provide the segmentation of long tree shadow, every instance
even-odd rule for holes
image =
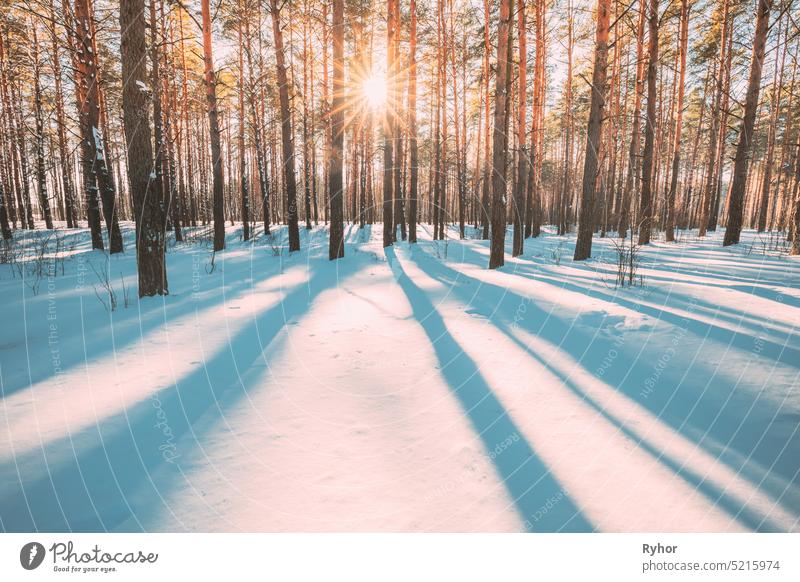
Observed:
[[[796,514],[800,514],[800,499],[787,491],[787,483],[796,486],[798,481],[798,454],[800,450],[800,437],[783,424],[771,421],[775,415],[786,414],[765,404],[762,399],[750,403],[755,412],[746,407],[732,407],[726,413],[735,417],[728,423],[717,422],[720,400],[728,399],[735,388],[710,378],[708,390],[699,395],[690,383],[674,382],[674,390],[655,391],[645,399],[640,397],[642,382],[653,370],[635,358],[621,359],[631,364],[604,368],[603,381],[653,413],[662,421],[730,467]],[[569,353],[579,365],[590,371],[600,368],[611,347],[620,352],[625,350],[624,346],[602,341],[539,307],[532,301],[505,288],[472,278],[443,264],[418,249],[413,249],[411,257],[421,270],[434,279],[446,285],[450,293],[470,307],[470,312],[483,316],[495,327],[562,381],[564,385],[678,475],[749,528],[770,531],[779,528],[687,467],[678,459],[671,458],[653,444],[645,442],[638,434],[587,394],[569,375],[557,369],[523,342],[512,330],[515,325]],[[741,462],[750,457],[780,475],[782,479],[771,479],[762,470]],[[726,455],[710,444],[707,435],[738,452],[738,456]],[[517,317],[520,304],[525,306],[525,319]],[[467,281],[474,283],[468,286],[460,284]]]
[[[767,332],[778,335],[778,342],[785,344],[796,338],[795,326],[783,320],[770,321],[771,327],[766,327],[763,316],[759,314],[747,314],[741,310],[741,306],[728,306],[707,299],[700,294],[687,294],[686,289],[692,287],[705,290],[710,287],[726,291],[735,291],[754,297],[774,302],[775,308],[800,307],[800,298],[795,298],[784,291],[757,285],[746,286],[717,284],[704,277],[691,281],[655,274],[651,270],[646,273],[645,278],[649,288],[656,290],[661,298],[680,308],[696,312],[703,312],[712,319],[720,320],[738,327],[746,327],[755,333]],[[617,275],[617,266],[613,264],[601,264],[593,263],[589,266],[571,264],[571,268],[581,271],[580,275],[570,276],[578,284],[583,282],[600,292],[611,291]],[[534,262],[524,257],[524,263],[534,263],[537,268],[515,265],[514,273],[533,278],[540,278],[543,273],[550,275],[552,281],[564,282],[563,274],[553,270],[551,264]],[[614,297],[625,292],[621,289],[615,290]],[[667,270],[658,265],[659,271]],[[654,282],[664,284],[652,286]],[[788,281],[781,284],[786,286]]]
[[[567,282],[563,279],[538,273],[535,276],[536,280],[549,283],[556,287],[580,293],[592,298],[614,303],[653,317],[659,320],[681,327],[687,326],[687,318],[680,314],[673,313],[665,308],[649,305],[629,299],[622,293],[611,293],[598,289]],[[751,353],[755,347],[754,337],[709,323],[688,319],[692,331],[702,336]],[[784,344],[759,337],[759,352],[761,356],[788,365],[796,366],[800,359],[800,349],[789,346],[788,342],[794,337],[790,334],[785,334],[770,328],[769,333],[783,335]],[[535,277],[531,272],[524,276]]]
[[[170,253],[167,256],[169,273],[198,273],[197,281],[204,286],[194,291],[195,280],[171,280],[173,292],[169,297],[144,298],[127,309],[120,309],[104,317],[86,319],[90,307],[99,306],[92,290],[95,274],[84,264],[85,293],[56,296],[59,337],[59,373],[66,373],[74,368],[87,365],[87,356],[95,360],[140,341],[155,327],[168,324],[193,313],[198,313],[239,297],[252,288],[251,271],[253,267],[253,256],[228,258],[224,254],[216,257],[216,265],[210,273],[210,254],[204,250]],[[43,361],[50,361],[50,320],[43,317],[44,308],[39,304],[31,303],[30,322],[22,336],[31,351],[31,366],[26,360],[2,362],[3,388],[0,399],[55,376],[54,366],[32,364],[37,360],[37,347],[44,352]],[[271,261],[260,262],[259,266],[271,274],[277,274],[284,265],[282,257],[281,264]],[[55,285],[73,285],[70,278],[55,277]],[[230,272],[221,276],[221,260],[230,261]],[[254,246],[252,252],[267,255],[270,251]],[[115,271],[111,271],[112,283],[120,293]],[[209,292],[207,284],[223,290],[219,293]],[[95,252],[98,261],[106,260],[104,255]],[[128,256],[113,260],[132,260]],[[87,264],[91,258],[81,258]],[[135,288],[130,292],[135,296]]]
[[[495,395],[473,361],[453,338],[443,320],[425,293],[415,285],[403,270],[393,248],[385,248],[387,258],[397,281],[411,304],[414,316],[427,335],[439,361],[441,372],[479,435],[490,458],[515,504],[527,530],[553,532],[560,531],[583,532],[595,530],[592,525],[538,456]]]
[[[169,502],[170,493],[186,482],[195,467],[209,465],[202,446],[205,438],[212,430],[226,430],[226,413],[262,381],[269,367],[266,352],[286,325],[306,314],[312,301],[321,293],[359,271],[367,262],[351,260],[334,262],[314,261],[309,281],[290,290],[281,302],[256,317],[215,354],[192,372],[129,409],[92,427],[0,466],[0,474],[7,476],[0,490],[0,526],[6,531],[143,531],[162,523],[172,514]],[[173,516],[174,530],[182,526]],[[17,482],[7,481],[13,474]]]

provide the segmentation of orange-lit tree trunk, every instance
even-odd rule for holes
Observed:
[[[248,241],[250,237],[250,199],[248,187],[248,180],[246,158],[245,127],[246,120],[245,103],[244,45],[242,36],[243,22],[247,17],[244,7],[243,2],[239,0],[239,11],[237,21],[238,57],[239,70],[238,91],[238,106],[239,110],[238,129],[239,173],[241,204],[241,211],[243,227],[243,240]]]
[[[598,0],[597,9],[596,41],[594,65],[592,81],[590,109],[587,131],[587,135],[577,240],[573,260],[585,260],[591,256],[592,236],[594,225],[594,208],[595,187],[599,165],[599,155],[605,102],[610,11],[610,0]]]
[[[329,259],[334,260],[344,257],[344,243],[343,239],[344,221],[343,158],[344,136],[344,94],[346,89],[344,75],[344,0],[333,0],[332,31],[333,49],[332,53],[333,67],[333,94],[331,116],[331,149],[328,157],[330,162],[329,181],[330,203],[330,226]]]
[[[289,234],[289,252],[300,250],[297,203],[296,198],[296,183],[291,111],[289,99],[289,84],[287,76],[280,11],[277,0],[270,0],[270,8],[272,19],[280,108],[283,157],[283,175],[286,192],[286,217]]]
[[[526,116],[527,82],[526,74],[527,64],[526,23],[525,2],[522,0],[517,11],[519,56],[518,71],[518,92],[517,129],[518,161],[516,179],[514,186],[512,204],[513,231],[512,250],[512,256],[516,257],[523,253],[524,239],[524,218],[525,196],[528,190],[529,166],[529,159],[527,147]]]
[[[750,72],[747,92],[745,98],[744,113],[741,123],[739,134],[739,139],[734,159],[733,177],[728,200],[728,221],[723,243],[725,247],[739,242],[742,225],[744,205],[744,195],[748,174],[750,157],[753,144],[753,133],[759,98],[762,69],[769,26],[769,18],[773,0],[759,0],[758,4]]]
[[[31,29],[33,72],[34,96],[34,112],[36,133],[35,140],[37,185],[40,209],[43,215],[47,229],[54,229],[47,188],[47,181],[45,167],[44,134],[44,125],[42,101],[42,92],[40,78],[40,58],[37,25],[35,21],[31,18]]]
[[[416,101],[417,95],[416,58],[417,28],[416,0],[410,0],[409,62],[408,99],[410,181],[408,220],[408,237],[409,243],[417,243],[418,184],[418,159]]]
[[[386,107],[383,131],[384,131],[383,202],[383,247],[392,246],[394,240],[393,231],[394,224],[393,219],[393,155],[394,121],[391,107]],[[387,101],[390,105],[393,99],[395,78],[394,53],[395,17],[394,4],[395,0],[388,0],[387,6]]]
[[[666,200],[666,214],[665,235],[667,243],[675,240],[674,234],[675,222],[675,204],[681,157],[681,145],[685,87],[686,66],[687,60],[689,19],[689,0],[681,0],[680,33],[680,39],[679,44],[680,58],[675,126],[671,180]]]
[[[653,203],[652,196],[652,187],[653,183],[656,112],[656,79],[658,60],[658,33],[659,29],[658,0],[650,0],[648,19],[649,25],[649,54],[647,74],[647,101],[645,125],[645,139],[642,163],[643,163],[640,205],[638,244],[642,245],[650,242]]]
[[[139,297],[168,294],[165,258],[165,202],[162,191],[154,187],[151,175],[153,164],[152,140],[149,116],[149,95],[141,79],[147,78],[145,65],[146,61],[144,0],[121,0],[120,5],[123,119],[126,144],[128,177],[134,208],[134,216],[136,223],[136,244],[139,285]]]
[[[481,220],[483,239],[488,241],[490,233],[490,218],[491,212],[490,207],[491,169],[490,146],[490,140],[489,136],[490,130],[490,57],[491,51],[490,28],[490,17],[489,0],[484,0],[484,43],[483,66],[484,100],[484,133],[485,137],[484,148],[484,161],[482,181],[481,210]]]
[[[511,74],[512,28],[513,0],[500,0],[500,20],[498,30],[498,43],[494,114],[492,169],[492,195],[491,240],[489,268],[494,269],[504,265],[504,246],[506,226],[506,171],[508,144],[507,133],[508,112],[507,107],[511,83],[510,72]]]
[[[209,0],[201,0],[202,30],[203,41],[204,75],[209,124],[209,139],[211,148],[212,168],[213,194],[214,252],[225,249],[225,220],[223,174],[220,131],[216,87],[216,79],[213,62],[213,53],[211,33],[212,26]]]
[[[620,207],[618,227],[618,234],[620,238],[625,238],[630,224],[630,210],[633,191],[638,182],[637,169],[639,165],[640,127],[642,93],[645,66],[644,51],[644,30],[646,11],[645,4],[646,0],[639,0],[639,18],[637,27],[636,48],[636,73],[634,93],[634,103],[632,119],[631,141],[629,151],[627,172]]]

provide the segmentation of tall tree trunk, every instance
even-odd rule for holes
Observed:
[[[641,166],[638,162],[640,141],[640,129],[641,105],[643,90],[645,64],[644,51],[644,28],[646,13],[645,0],[639,0],[639,18],[637,27],[636,48],[636,74],[634,92],[634,105],[632,119],[631,141],[629,151],[627,173],[623,190],[617,230],[619,238],[626,238],[628,229],[631,225],[630,214],[632,198],[632,194],[638,181],[637,169]]]
[[[512,207],[513,227],[512,256],[516,257],[523,253],[524,241],[524,220],[525,196],[528,190],[529,164],[529,159],[527,147],[526,120],[527,87],[526,76],[527,63],[526,24],[525,2],[522,0],[517,11],[518,21],[518,41],[519,49],[518,82],[517,140],[518,146],[518,163],[516,181],[514,185]]]
[[[406,230],[404,212],[404,186],[402,178],[403,163],[404,157],[403,148],[402,99],[400,67],[400,44],[402,20],[400,14],[400,0],[393,0],[394,16],[394,77],[391,104],[394,114],[393,134],[394,140],[394,200],[392,237],[397,240],[397,229],[399,225],[401,241],[406,239]]]
[[[296,198],[296,182],[294,158],[294,147],[292,133],[292,120],[289,99],[289,87],[286,68],[280,10],[278,6],[278,0],[270,0],[270,8],[273,25],[274,47],[275,53],[281,117],[281,129],[283,156],[283,172],[286,194],[286,219],[288,224],[290,252],[300,250],[297,203]]]
[[[759,233],[764,232],[767,226],[775,148],[776,136],[783,84],[783,75],[787,45],[786,39],[784,38],[781,58],[775,58],[772,92],[770,101],[771,111],[767,141],[767,151],[764,162],[764,172],[760,192],[757,219],[757,229]],[[781,42],[780,34],[781,30],[779,25],[778,30],[778,39],[776,43],[776,52],[780,48]]]
[[[59,157],[61,172],[61,177],[64,191],[65,219],[69,228],[77,227],[77,213],[75,195],[75,185],[73,179],[72,166],[66,132],[66,118],[64,110],[63,84],[58,37],[56,26],[54,5],[51,5],[49,13],[50,17],[50,29],[53,65],[56,117],[56,126],[58,137]]]
[[[31,25],[33,54],[32,52],[33,66],[34,101],[36,136],[36,165],[37,185],[40,209],[43,215],[47,229],[54,229],[47,188],[47,181],[45,168],[44,127],[42,100],[42,93],[40,79],[40,58],[37,27],[37,23],[31,18]]]
[[[688,43],[689,13],[689,5],[688,0],[681,0],[680,35],[679,45],[680,57],[675,127],[671,179],[670,185],[666,200],[666,210],[665,237],[667,242],[674,242],[675,214],[675,204],[681,157],[682,126],[685,91],[685,83]]]
[[[593,209],[596,183],[599,164],[599,154],[605,101],[610,10],[610,0],[598,0],[595,57],[592,81],[590,110],[587,131],[587,136],[577,240],[573,260],[583,260],[591,257],[592,237],[594,222]]]
[[[256,162],[259,179],[259,187],[262,200],[262,217],[265,235],[270,233],[269,186],[269,180],[263,141],[263,129],[261,125],[256,97],[256,91],[254,77],[254,67],[252,55],[249,15],[245,20],[244,40],[245,44],[245,53],[247,57],[248,77],[248,86],[247,95],[251,126],[255,144]]]
[[[90,103],[89,119],[95,165],[96,183],[102,205],[102,212],[108,233],[110,254],[114,254],[123,251],[123,243],[118,221],[118,211],[116,199],[116,187],[111,173],[110,154],[107,148],[107,124],[103,119],[105,111],[103,94],[100,82],[101,75],[99,66],[93,5],[91,0],[77,0],[86,7],[86,19],[82,26],[86,29],[82,33],[84,56],[86,61],[88,77],[87,99]]]
[[[638,244],[642,245],[650,243],[653,208],[652,191],[654,163],[654,144],[656,117],[656,77],[658,61],[658,32],[659,27],[658,0],[650,0],[649,17],[649,55],[647,79],[648,89],[645,128],[645,141],[643,153],[643,162],[639,223]]]
[[[572,1],[569,0],[567,8],[567,73],[565,81],[565,113],[562,120],[564,131],[564,153],[563,178],[556,202],[556,210],[557,234],[562,235],[567,233],[569,220],[568,209],[572,196],[573,183],[572,179],[573,139],[573,68],[574,28],[574,14]]]
[[[722,103],[724,87],[725,69],[725,63],[728,43],[727,38],[728,30],[729,0],[723,0],[720,40],[720,53],[715,96],[710,128],[708,158],[708,165],[705,184],[700,202],[698,221],[698,236],[706,236],[709,220],[713,210],[714,193],[716,181],[718,153],[718,143],[721,130]]]
[[[417,124],[416,111],[417,88],[416,63],[417,22],[416,0],[410,0],[409,63],[408,99],[409,131],[409,148],[410,182],[408,221],[408,237],[409,243],[417,243],[418,169]]]
[[[98,130],[99,108],[97,97],[95,56],[92,49],[92,29],[87,0],[75,0],[74,17],[75,36],[76,94],[79,111],[79,120],[81,139],[81,160],[85,198],[87,203],[87,214],[92,240],[92,249],[103,249],[104,245],[101,232],[100,207],[97,179],[98,168],[96,147],[100,134]]]
[[[219,117],[217,101],[215,72],[213,62],[212,35],[212,26],[209,0],[201,0],[204,70],[204,79],[208,109],[209,129],[209,137],[211,148],[212,164],[214,240],[214,251],[222,251],[225,247],[225,219],[222,156],[220,141]]]
[[[150,176],[153,169],[153,157],[150,124],[148,110],[148,94],[141,80],[147,78],[145,64],[146,60],[144,0],[120,0],[121,46],[124,132],[126,143],[128,178],[134,205],[134,215],[136,223],[136,243],[139,286],[139,297],[168,294],[165,255],[165,203],[162,190],[154,188]]]
[[[504,265],[504,246],[506,226],[506,172],[508,141],[506,132],[508,112],[507,108],[511,82],[510,73],[511,66],[512,34],[511,22],[513,11],[513,0],[500,0],[500,20],[498,30],[498,43],[493,137],[492,176],[492,203],[491,242],[489,268],[494,269]]]
[[[484,149],[484,161],[482,181],[481,214],[482,236],[484,240],[489,240],[490,234],[490,227],[491,205],[490,199],[491,175],[490,138],[490,57],[491,51],[490,28],[490,17],[489,0],[484,0],[484,43],[483,66],[484,98],[484,132],[485,136]]]
[[[743,217],[745,185],[747,181],[750,157],[752,149],[753,133],[760,89],[761,78],[772,0],[759,0],[757,11],[755,33],[748,87],[745,99],[744,113],[739,132],[739,139],[734,160],[733,178],[728,199],[728,221],[723,243],[724,247],[739,243]]]
[[[546,36],[546,2],[537,2],[536,29],[536,53],[534,70],[531,143],[530,153],[532,157],[531,166],[531,176],[529,180],[529,199],[527,207],[526,228],[526,236],[539,237],[542,215],[542,202],[543,198],[541,174],[543,165],[544,147],[544,116],[546,79],[545,66]]]
[[[302,19],[303,25],[303,55],[302,74],[303,78],[302,111],[302,136],[303,142],[302,146],[303,158],[303,180],[304,202],[306,229],[310,230],[312,228],[311,221],[311,171],[310,158],[309,111],[308,106],[310,99],[308,91],[309,70],[309,59],[308,55],[309,51],[309,21],[310,15],[308,9],[308,0],[304,0],[303,5]]]
[[[394,240],[393,231],[394,227],[393,214],[393,155],[394,121],[391,107],[386,107],[384,126],[384,157],[383,180],[383,244],[384,248],[392,245]],[[395,0],[388,0],[387,7],[387,99],[389,104],[393,101],[395,77],[394,56],[395,15],[394,4]]]
[[[239,78],[238,83],[238,104],[239,110],[238,129],[239,173],[241,204],[241,211],[243,227],[243,240],[247,242],[250,238],[250,200],[248,188],[248,180],[246,158],[245,133],[246,116],[245,109],[245,86],[244,53],[242,34],[242,21],[247,18],[242,0],[239,0],[237,26]]]
[[[334,260],[344,257],[344,248],[343,233],[344,227],[343,206],[344,200],[343,181],[344,113],[344,94],[346,90],[344,76],[344,0],[333,0],[332,28],[333,46],[333,93],[331,117],[331,150],[329,154],[330,165],[329,180],[330,204],[330,226],[329,259]]]

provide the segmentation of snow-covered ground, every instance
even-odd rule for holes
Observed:
[[[241,242],[240,227],[229,228],[228,249],[213,258],[198,229],[190,242],[175,245],[168,254],[169,296],[138,301],[131,225],[125,225],[127,253],[112,257],[90,249],[86,231],[60,231],[58,260],[53,239],[36,268],[37,235],[25,235],[0,269],[0,529],[11,531],[739,531],[800,530],[800,262],[770,250],[775,242],[748,232],[736,248],[721,248],[721,232],[702,240],[683,232],[677,245],[656,242],[642,252],[636,287],[615,288],[616,256],[611,239],[595,239],[594,260],[573,264],[574,236],[527,239],[524,256],[488,272],[488,242],[474,239],[433,243],[428,227],[421,227],[420,244],[381,249],[381,227],[346,227],[346,258],[328,262],[326,229],[302,230],[303,252],[287,255],[282,228],[271,241]],[[116,296],[116,310],[102,284],[106,277]]]

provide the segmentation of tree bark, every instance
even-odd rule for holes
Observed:
[[[281,119],[281,129],[283,156],[283,174],[286,192],[286,219],[288,224],[289,238],[289,252],[300,250],[297,203],[296,198],[296,182],[294,158],[294,147],[292,133],[292,122],[289,98],[289,87],[286,68],[280,12],[277,0],[270,0],[270,8],[273,25],[274,47],[276,58],[276,63]]]
[[[332,53],[333,69],[333,89],[331,119],[331,147],[329,155],[330,166],[329,177],[330,207],[330,227],[329,260],[335,260],[344,257],[344,243],[343,239],[344,221],[343,212],[344,194],[343,187],[344,105],[344,93],[346,89],[344,75],[344,0],[333,0],[332,29],[333,49]]]
[[[391,107],[386,107],[384,126],[383,203],[383,248],[391,246],[394,240],[393,231],[394,227],[393,214],[393,154],[394,122]],[[387,9],[387,102],[391,103],[394,92],[394,54],[395,16],[393,5],[396,0],[388,0]]]
[[[121,0],[120,9],[123,117],[126,148],[129,186],[133,201],[136,226],[136,243],[139,286],[139,297],[168,294],[165,255],[165,203],[162,190],[154,187],[152,177],[153,165],[152,139],[148,109],[149,93],[144,82],[147,77],[145,66],[146,61],[144,0]]]
[[[410,0],[409,63],[408,107],[409,111],[409,148],[410,182],[408,222],[408,237],[409,243],[417,243],[418,169],[418,157],[416,107],[417,91],[416,62],[417,20],[416,0]]]
[[[491,242],[489,268],[494,269],[504,265],[504,246],[506,226],[506,172],[508,141],[506,132],[508,112],[507,108],[511,82],[510,76],[511,62],[511,41],[512,33],[511,22],[513,11],[513,0],[500,0],[500,21],[498,31],[498,42],[494,118],[492,167],[492,203]]]
[[[53,229],[53,222],[47,188],[47,181],[45,168],[44,127],[41,84],[40,79],[40,59],[37,27],[37,23],[31,18],[31,25],[33,54],[32,52],[33,66],[34,100],[36,136],[36,167],[37,185],[40,209],[43,215],[47,229]]]
[[[658,5],[658,0],[650,0],[649,17],[649,55],[647,79],[648,90],[645,126],[645,141],[643,153],[643,161],[638,240],[639,245],[649,244],[653,211],[652,206],[652,193],[654,162],[654,144],[656,117],[656,78],[658,59],[658,30],[659,26]]]
[[[577,240],[573,260],[585,260],[591,256],[592,238],[594,223],[594,215],[593,211],[596,181],[599,165],[599,154],[602,131],[603,113],[605,101],[610,10],[610,0],[598,0],[595,57],[592,81],[590,110],[587,131],[587,136]]]
[[[203,37],[204,76],[209,124],[209,139],[211,148],[212,164],[213,197],[214,251],[222,251],[225,247],[225,220],[222,157],[220,141],[219,117],[217,101],[215,72],[213,62],[210,4],[209,0],[201,0],[202,33]]]
[[[681,0],[680,41],[679,40],[680,61],[676,115],[671,180],[666,202],[665,238],[667,242],[674,242],[675,216],[675,204],[681,157],[681,149],[682,127],[685,92],[685,83],[688,43],[689,13],[689,5],[688,0]]]
[[[528,190],[529,164],[529,159],[527,147],[526,120],[526,106],[527,92],[526,71],[527,67],[526,22],[525,4],[522,0],[517,11],[519,56],[518,71],[518,100],[517,123],[517,141],[518,147],[517,174],[513,192],[512,212],[513,222],[512,257],[522,255],[524,246],[524,228],[525,196]]]
[[[734,160],[733,178],[728,199],[728,221],[723,242],[723,247],[739,243],[743,219],[744,195],[748,174],[750,157],[752,149],[753,133],[760,89],[761,78],[772,0],[759,0],[757,11],[755,33],[748,87],[745,100],[744,113],[740,128],[739,139]]]
[[[636,74],[634,90],[634,105],[632,119],[631,141],[629,150],[628,165],[622,196],[617,230],[619,238],[625,238],[630,224],[630,210],[633,191],[638,182],[637,175],[640,139],[640,125],[642,93],[642,86],[644,78],[644,29],[646,10],[644,5],[647,0],[639,0],[640,6],[636,42]]]

